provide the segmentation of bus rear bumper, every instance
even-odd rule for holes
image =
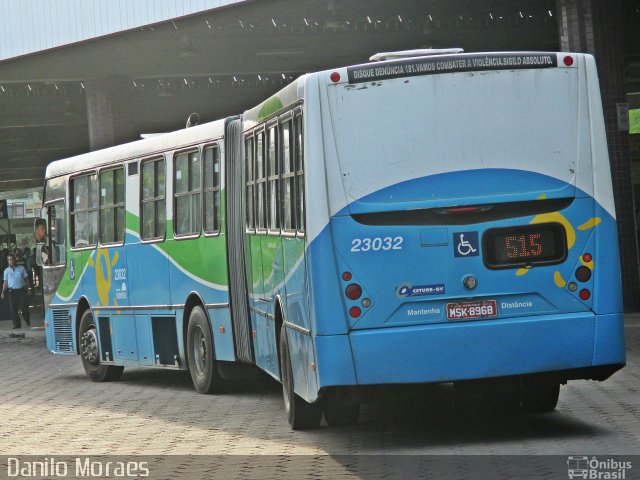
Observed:
[[[614,366],[603,379],[625,363],[623,314],[596,315],[590,312],[566,315],[552,315],[514,319],[400,327],[354,331],[349,336],[352,353],[356,384],[365,385],[377,384],[442,382],[561,371],[582,372],[577,376],[569,375],[565,378],[598,378],[591,375],[590,370],[598,371],[599,366]],[[318,348],[318,361],[320,386],[345,385],[344,369],[336,365],[337,371],[330,367],[332,358],[320,358],[325,349]]]

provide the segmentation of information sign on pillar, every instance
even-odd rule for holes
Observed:
[[[629,105],[626,103],[617,103],[616,106],[617,112],[617,116],[618,130],[621,131],[628,132],[630,128],[629,115]]]

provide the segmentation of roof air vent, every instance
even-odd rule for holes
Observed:
[[[434,49],[428,48],[430,49],[419,49],[378,53],[370,57],[369,61],[380,61],[395,60],[414,57],[419,57],[441,55],[464,53],[464,49],[460,48]]]

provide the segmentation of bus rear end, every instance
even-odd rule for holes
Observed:
[[[329,215],[328,224],[310,236],[309,259],[319,387],[457,381],[501,378],[536,379],[534,390],[546,391],[546,406],[555,405],[558,384],[577,378],[605,379],[625,364],[617,233],[604,125],[595,63],[590,55],[556,53],[505,53],[497,54],[465,54],[415,58],[357,66],[318,74]],[[341,305],[332,295],[339,291]]]

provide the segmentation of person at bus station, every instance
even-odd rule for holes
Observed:
[[[13,324],[13,329],[17,329],[21,328],[21,322],[19,312],[22,311],[22,316],[27,327],[30,327],[30,317],[28,303],[27,304],[28,296],[32,290],[27,272],[23,265],[16,265],[16,256],[12,252],[8,256],[9,265],[4,272],[4,280],[2,292],[0,298],[5,299],[6,293],[8,292],[10,308],[12,314]]]
[[[34,259],[35,249],[33,256],[30,247],[25,247],[23,250],[23,256],[25,260],[25,267],[27,271],[29,278],[29,284],[35,288],[34,277],[35,257]]]

